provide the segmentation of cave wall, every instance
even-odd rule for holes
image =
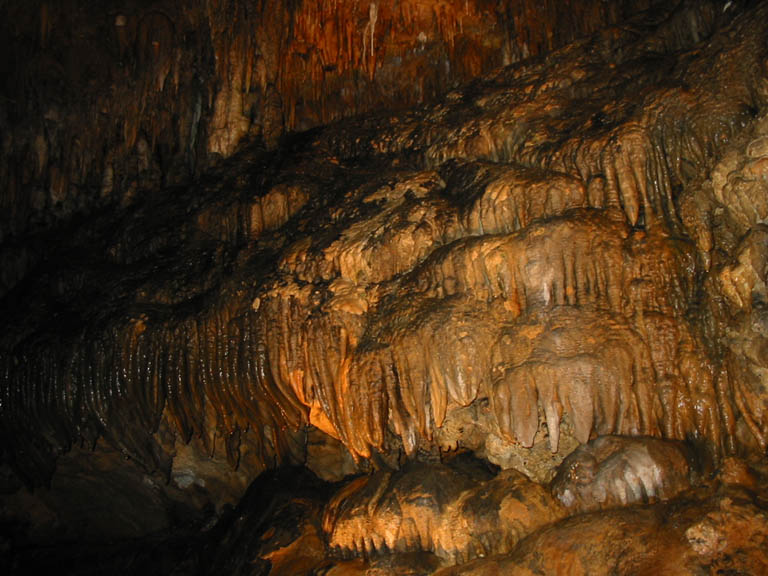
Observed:
[[[4,105],[8,159],[2,166],[14,226],[3,244],[3,332],[0,336],[0,433],[5,491],[23,493],[21,485],[66,495],[57,470],[85,469],[89,450],[98,476],[139,484],[140,502],[170,510],[187,489],[189,509],[234,502],[250,480],[274,465],[306,464],[329,481],[376,467],[371,479],[350,485],[347,512],[330,510],[326,532],[343,550],[361,549],[359,526],[381,521],[369,499],[385,490],[408,495],[408,468],[465,450],[506,470],[492,490],[505,505],[504,482],[519,482],[539,496],[553,523],[562,516],[545,486],[570,452],[608,436],[641,437],[642,448],[684,444],[714,468],[735,456],[760,461],[768,443],[765,342],[768,97],[765,3],[669,3],[644,13],[575,9],[544,17],[560,4],[511,4],[492,12],[485,3],[361,5],[301,3],[279,9],[263,4],[158,9],[153,3],[140,18],[120,4],[102,19],[107,58],[72,57],[71,67],[106,61],[141,95],[96,82],[71,109],[66,91],[33,81],[35,67],[9,68],[28,92]],[[62,159],[47,139],[68,152],[90,149],[74,164],[99,187],[66,188],[73,204],[26,206]],[[29,16],[39,34],[18,35],[41,59],[69,27],[53,25],[65,16],[90,22],[89,9],[58,13],[46,4],[29,13],[6,3],[0,9]],[[441,537],[416,528],[409,537],[462,560],[474,556],[474,542],[457,542],[448,522]],[[59,130],[31,137],[49,118],[19,108],[18,101],[35,110],[55,94],[70,115]],[[660,464],[680,490],[684,458],[658,448]],[[397,26],[403,19],[440,32],[424,41]],[[116,143],[110,172],[103,169],[105,136]],[[453,502],[482,497],[462,484]],[[78,133],[94,101],[105,107]],[[503,534],[509,552],[523,536]],[[623,25],[575,35],[624,18]],[[418,521],[419,507],[398,517]],[[465,507],[461,521],[481,522]],[[413,71],[428,64],[435,77]],[[160,513],[152,527],[172,522]],[[280,136],[313,125],[311,132]]]
[[[7,296],[9,330],[3,337],[7,427],[21,437],[33,405],[40,428],[23,451],[33,454],[30,478],[47,478],[53,458],[79,439],[92,444],[103,435],[149,469],[168,469],[169,459],[148,435],[168,419],[184,441],[197,437],[211,454],[222,441],[229,461],[238,464],[242,432],[253,430],[261,465],[290,451],[289,432],[309,423],[343,443],[355,456],[366,458],[398,441],[408,455],[441,442],[453,414],[483,398],[490,408],[476,417],[480,437],[531,448],[541,423],[546,423],[551,451],[558,452],[560,419],[565,417],[573,438],[585,443],[594,432],[706,439],[717,453],[734,449],[736,426],[730,379],[716,334],[721,322],[696,320],[702,289],[741,234],[760,222],[748,209],[722,198],[741,227],[719,240],[711,224],[721,190],[692,188],[691,178],[705,176],[725,145],[759,112],[764,94],[757,31],[734,44],[725,33],[696,60],[679,51],[713,32],[722,14],[715,5],[680,5],[654,15],[655,30],[645,37],[632,29],[597,34],[543,61],[505,69],[478,88],[455,92],[431,110],[350,122],[312,137],[282,160],[253,147],[199,183],[187,202],[172,190],[132,207],[121,226],[110,213],[74,230],[60,257],[35,271]],[[748,410],[742,419],[764,443],[759,397],[745,391],[737,396]],[[706,314],[717,314],[720,290],[714,287]],[[40,254],[46,254],[50,236],[41,237]],[[594,335],[591,346],[579,339],[586,330]],[[677,84],[658,85],[665,74]]]
[[[420,0],[363,2],[356,0],[326,2],[273,0],[172,2],[153,1],[35,2],[4,2],[0,7],[2,91],[0,120],[3,136],[0,151],[0,239],[108,204],[129,202],[139,191],[188,181],[219,158],[230,156],[243,138],[259,138],[272,148],[285,131],[302,130],[363,112],[394,109],[432,100],[454,86],[523,57],[540,54],[606,24],[613,24],[647,6],[648,1],[596,2],[491,2],[486,0],[425,2]],[[4,255],[4,269],[28,266],[29,254]],[[13,283],[14,273],[7,271],[3,284]]]

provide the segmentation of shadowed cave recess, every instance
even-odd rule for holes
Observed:
[[[768,574],[768,1],[565,0],[202,0],[4,1],[0,7],[0,570],[8,574],[228,574],[286,576]]]

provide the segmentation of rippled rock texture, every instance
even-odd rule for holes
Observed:
[[[370,470],[331,499],[311,504],[311,550],[363,556],[326,568],[335,574],[373,569],[364,557],[393,548],[429,570],[475,557],[477,574],[526,566],[535,573],[567,573],[566,568],[533,562],[539,550],[569,549],[581,531],[601,536],[610,524],[616,538],[636,522],[650,535],[673,518],[694,550],[679,556],[675,547],[637,551],[643,569],[691,552],[724,561],[733,540],[700,525],[704,514],[724,514],[755,537],[745,549],[747,567],[765,561],[751,546],[764,537],[765,500],[753,484],[743,501],[706,483],[713,471],[734,456],[760,467],[768,442],[766,243],[768,208],[768,7],[764,2],[679,2],[658,7],[536,58],[522,59],[450,92],[440,102],[402,112],[382,111],[287,137],[273,150],[267,115],[249,117],[263,132],[233,153],[235,143],[251,129],[232,128],[225,83],[208,95],[206,140],[191,140],[229,157],[185,187],[155,179],[150,193],[36,230],[2,243],[3,261],[24,263],[5,272],[0,360],[0,442],[6,491],[57,485],[56,462],[73,448],[109,447],[110,468],[131,467],[161,503],[192,489],[214,520],[259,472],[281,465],[305,464],[327,481]],[[359,19],[363,52],[339,50],[333,75],[358,70],[376,90],[385,90],[388,46],[377,35],[400,16],[373,2]],[[465,451],[505,469],[498,474],[441,468],[439,460]],[[433,24],[448,38],[460,12],[449,2],[432,6]],[[308,33],[307,2],[278,16],[292,22],[292,42]],[[216,42],[238,42],[212,24],[228,12],[212,10],[199,24]],[[214,77],[249,78],[272,101],[258,79],[213,58]],[[177,69],[183,96],[186,61],[167,57],[169,79]],[[147,30],[146,48],[159,59],[166,41]],[[636,569],[600,555],[607,571]],[[282,109],[279,131],[301,126]],[[274,66],[262,49],[265,77],[288,63]],[[480,19],[480,3],[466,2],[464,12]],[[708,492],[667,503],[702,484]],[[559,45],[556,33],[531,54]],[[280,107],[295,91],[279,84]],[[286,564],[293,553],[282,550],[271,565]],[[312,125],[342,115],[337,107]],[[504,555],[492,565],[480,555]],[[184,29],[168,24],[170,37]]]
[[[641,0],[566,2],[463,0],[196,0],[179,3],[166,0],[129,0],[85,1],[13,0],[0,4],[1,72],[0,94],[0,239],[104,206],[130,202],[161,186],[190,182],[219,157],[231,155],[242,140],[256,138],[274,148],[285,130],[302,130],[363,112],[404,107],[434,100],[449,89],[500,66],[549,51],[602,26],[615,24],[659,1]],[[31,253],[2,265],[31,267]],[[0,278],[0,290],[12,278]]]
[[[547,489],[514,470],[505,471],[493,477],[476,468],[464,471],[440,464],[413,463],[396,472],[380,472],[354,480],[334,495],[324,511],[323,526],[331,551],[340,556],[374,556],[380,553],[426,551],[449,561],[460,562],[494,553],[505,553],[513,549],[519,540],[539,527],[553,522],[563,516],[561,508]]]

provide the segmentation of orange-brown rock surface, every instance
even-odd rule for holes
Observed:
[[[600,512],[583,513],[555,506],[545,488],[514,471],[497,473],[459,455],[441,463],[421,463],[354,479],[336,492],[320,514],[320,503],[327,497],[308,473],[295,470],[269,474],[255,482],[231,519],[220,522],[226,530],[211,539],[212,557],[198,552],[203,570],[250,570],[273,575],[317,574],[354,576],[544,574],[548,575],[677,573],[694,574],[725,572],[763,574],[768,562],[765,552],[768,524],[766,500],[756,488],[765,475],[734,459],[727,459],[714,475],[693,489],[686,489],[671,500],[650,504],[637,504]],[[254,505],[270,497],[272,504],[264,509]],[[475,559],[452,566],[466,554]],[[635,441],[635,448],[646,442],[647,438]],[[645,445],[658,455],[653,443]],[[450,541],[448,550],[439,548]]]
[[[678,574],[727,573],[760,574],[768,568],[768,558],[765,553],[768,519],[764,506],[756,504],[754,494],[740,490],[728,490],[703,501],[689,502],[638,509],[627,509],[575,516],[540,531],[522,543],[512,555],[479,560],[458,567],[439,570],[433,573],[440,576],[458,575],[487,576],[502,574],[534,575],[627,574]]]
[[[181,3],[164,0],[114,0],[90,2],[35,0],[11,1],[0,4],[0,67],[4,80],[0,87],[0,159],[0,239],[101,207],[132,201],[161,185],[188,183],[219,158],[232,155],[242,140],[257,137],[273,148],[287,130],[302,130],[363,112],[404,107],[431,101],[455,86],[524,57],[546,53],[583,34],[617,23],[659,1],[625,0],[608,5],[597,0],[575,3],[519,1],[498,3],[485,0],[199,0]],[[7,257],[5,265],[22,268],[18,275],[6,271],[2,291],[30,266],[29,256]]]
[[[283,570],[380,570],[363,558],[339,562],[324,553],[326,544],[365,556],[385,548],[422,557],[425,572],[483,554],[465,573],[523,570],[565,574],[557,549],[570,564],[628,573],[675,568],[693,573],[703,564],[741,571],[764,563],[765,495],[731,464],[723,490],[709,482],[710,469],[738,457],[759,468],[768,444],[766,305],[768,175],[768,3],[678,2],[634,15],[622,26],[607,27],[558,47],[597,22],[616,22],[619,14],[571,6],[577,25],[556,26],[555,4],[462,2],[338,3],[205,3],[206,13],[187,7],[137,14],[107,8],[119,73],[153,94],[120,118],[111,112],[129,96],[102,94],[99,138],[118,133],[115,150],[89,142],[61,141],[85,176],[114,154],[102,178],[104,203],[85,201],[45,138],[35,139],[35,162],[27,161],[15,130],[4,136],[3,153],[20,160],[3,164],[7,202],[26,215],[38,191],[47,226],[20,225],[3,243],[3,331],[0,335],[0,447],[8,488],[50,486],[58,458],[73,448],[106,444],[151,482],[172,482],[162,501],[191,486],[202,499],[228,499],[260,472],[280,465],[307,464],[329,481],[366,471],[331,499],[302,506],[302,539],[258,556]],[[424,57],[431,67],[443,49],[464,63],[424,92],[387,95],[431,78],[410,72]],[[434,463],[453,451],[470,452],[505,469],[493,478],[445,469]],[[52,166],[89,218],[54,217]],[[40,2],[40,55],[56,36],[65,13]],[[375,108],[379,111],[301,133],[282,133]],[[584,552],[575,545],[580,532],[603,538],[601,546]],[[193,184],[168,176],[180,154]],[[197,153],[221,155],[220,163],[200,173]],[[194,63],[205,61],[216,88],[194,76]],[[446,97],[415,109],[394,109],[429,99],[450,87]],[[515,24],[486,35],[488,19]],[[237,473],[218,486],[225,460]],[[452,84],[502,65],[462,88]],[[377,559],[384,574],[400,561]],[[608,541],[622,538],[626,545],[610,551]],[[397,57],[407,76],[393,75]]]
[[[329,547],[339,555],[374,556],[378,554],[427,551],[450,561],[467,561],[475,557],[508,552],[525,536],[537,528],[555,521],[563,516],[563,511],[547,488],[533,482],[517,471],[509,470],[490,478],[480,470],[461,471],[441,464],[410,464],[395,472],[382,471],[355,479],[333,496],[325,510],[323,524]]]
[[[582,444],[595,435],[616,433],[702,440],[716,454],[734,450],[741,425],[764,443],[759,389],[731,374],[749,366],[729,352],[741,341],[720,332],[726,307],[753,307],[761,286],[759,221],[725,199],[719,166],[744,149],[742,171],[759,157],[763,84],[759,26],[741,17],[700,46],[691,43],[715,26],[710,9],[683,5],[641,38],[624,32],[581,40],[543,60],[515,65],[423,112],[330,128],[274,156],[247,150],[198,186],[192,202],[182,207],[171,192],[128,208],[121,228],[106,217],[76,233],[65,249],[72,252],[46,286],[33,274],[5,299],[10,304],[24,294],[29,309],[10,310],[4,357],[4,409],[10,427],[26,425],[30,408],[42,416],[39,448],[56,453],[80,437],[92,442],[104,434],[150,468],[161,464],[146,435],[167,419],[185,441],[196,436],[212,451],[222,441],[235,463],[242,432],[254,434],[265,462],[285,451],[284,432],[310,424],[342,442],[356,457],[401,448],[410,455],[429,446],[452,412],[475,404],[491,406],[475,423],[510,445],[532,446],[546,434],[552,452],[558,452],[561,424]],[[752,221],[737,265],[723,256]],[[683,193],[704,198],[694,213],[677,207]],[[107,239],[104,251],[86,244],[100,234]],[[732,217],[715,227],[708,209]],[[698,98],[670,98],[682,85]],[[686,175],[682,165],[699,167],[698,180]],[[667,83],[658,87],[658,70],[666,69]],[[443,444],[463,442],[442,436]]]

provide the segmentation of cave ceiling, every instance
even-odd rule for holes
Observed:
[[[323,479],[284,480],[294,491],[363,473],[333,494],[326,484],[313,498],[276,500],[268,514],[303,518],[290,536],[263,537],[256,546],[269,574],[428,574],[569,574],[554,557],[631,574],[654,567],[680,574],[704,565],[746,571],[767,567],[768,501],[762,491],[768,435],[768,6],[763,2],[351,1],[202,1],[196,2],[2,2],[0,189],[0,448],[4,494],[28,494],[3,510],[30,510],[31,489],[47,502],[28,513],[82,517],[59,478],[110,478],[116,494],[136,492],[137,509],[170,510],[179,502],[194,510],[236,504],[259,473],[284,466],[304,466]],[[168,525],[163,515],[126,519],[120,537],[136,537]],[[572,546],[581,533],[595,539],[594,560]],[[624,548],[608,545],[635,526],[639,536]],[[212,551],[205,561],[234,561]]]

